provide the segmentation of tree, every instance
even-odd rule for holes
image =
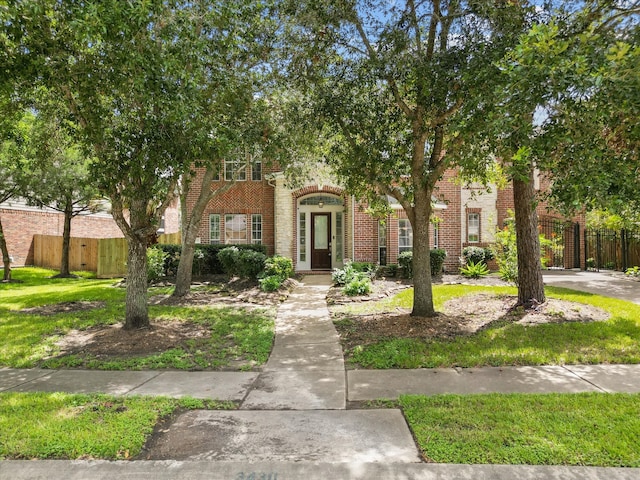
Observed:
[[[23,189],[23,178],[24,166],[22,161],[21,148],[26,141],[27,130],[27,124],[23,121],[16,121],[20,117],[14,116],[15,112],[14,108],[10,109],[7,103],[3,101],[3,112],[8,113],[13,117],[16,123],[12,124],[6,121],[8,117],[4,117],[5,122],[2,124],[4,135],[3,141],[0,145],[0,177],[2,180],[0,183],[0,204],[20,195]],[[3,281],[7,282],[11,281],[11,258],[8,249],[1,219],[0,217],[0,250],[2,254],[3,268]]]
[[[624,198],[628,202],[633,202],[640,177],[637,172],[637,134],[626,135],[638,114],[637,104],[628,100],[637,96],[637,69],[634,75],[628,62],[623,68],[627,73],[621,76],[619,68],[626,62],[611,62],[612,55],[618,61],[622,56],[611,53],[624,51],[622,58],[627,61],[633,58],[619,42],[628,36],[617,28],[622,20],[635,7],[614,2],[594,2],[573,11],[562,8],[555,9],[533,26],[501,63],[504,83],[498,82],[504,98],[494,110],[487,123],[495,127],[493,138],[500,156],[509,162],[509,172],[513,178],[518,252],[519,303],[525,305],[544,301],[544,290],[538,254],[535,207],[537,200],[532,183],[534,167],[550,174],[553,181],[551,195],[566,212],[574,212],[589,204],[612,205]],[[622,193],[612,196],[612,189]]]
[[[430,271],[429,225],[436,183],[447,169],[456,166],[474,170],[484,168],[489,160],[488,152],[463,133],[483,129],[482,107],[493,97],[492,82],[499,72],[495,64],[514,44],[526,23],[524,18],[534,10],[520,7],[516,2],[412,1],[390,3],[385,1],[369,0],[358,2],[297,2],[290,7],[296,23],[290,28],[291,45],[296,46],[290,67],[301,88],[305,89],[316,112],[333,130],[335,141],[328,157],[351,192],[379,204],[381,195],[391,195],[402,205],[413,227],[414,316],[434,316]]]
[[[69,257],[72,219],[81,214],[92,210],[98,193],[89,174],[89,161],[84,155],[80,147],[72,137],[74,126],[58,116],[63,108],[50,105],[42,105],[37,114],[33,116],[28,137],[30,145],[25,146],[30,158],[26,158],[25,163],[29,165],[28,174],[29,179],[23,190],[23,196],[32,204],[42,207],[50,207],[64,214],[64,221],[62,251],[59,277],[70,277]]]
[[[200,93],[199,110],[202,116],[194,140],[202,143],[197,150],[202,153],[201,157],[192,159],[191,167],[180,179],[182,247],[173,297],[182,297],[190,291],[195,243],[204,211],[208,203],[217,195],[221,195],[232,187],[238,175],[245,175],[250,164],[257,160],[266,164],[276,153],[278,128],[270,118],[274,106],[268,90],[266,63],[274,36],[275,27],[268,3],[257,3],[248,1],[210,5],[206,2],[200,5],[199,21],[196,27],[196,35],[206,39],[205,48],[207,63],[201,64],[202,58],[192,59],[188,65],[189,70],[196,75]],[[231,179],[225,176],[224,159],[235,159],[237,168]],[[187,198],[197,179],[198,196],[189,212]],[[214,189],[213,178],[226,177]]]
[[[143,328],[149,325],[147,304],[146,249],[153,242],[160,217],[175,195],[178,180],[192,159],[199,157],[194,139],[200,117],[198,77],[184,67],[191,61],[208,58],[202,53],[208,39],[193,35],[199,18],[192,2],[154,0],[148,2],[27,0],[7,9],[10,19],[2,24],[11,44],[19,44],[14,63],[25,62],[32,66],[32,81],[44,85],[61,98],[79,127],[85,154],[93,158],[90,171],[101,193],[110,199],[113,216],[129,244],[125,328]]]
[[[618,214],[640,213],[640,199],[637,193],[640,189],[640,128],[637,121],[640,115],[640,103],[638,96],[640,81],[638,70],[640,63],[640,27],[637,22],[637,14],[640,10],[640,2],[624,2],[620,8],[613,8],[591,18],[581,35],[561,39],[567,53],[557,60],[555,74],[565,73],[577,76],[574,65],[580,64],[582,74],[577,88],[562,92],[561,100],[554,106],[545,130],[546,168],[553,171],[554,182],[552,196],[557,204],[567,209],[580,205],[590,209],[605,209]],[[633,12],[636,16],[628,19]],[[552,143],[549,139],[559,139]]]

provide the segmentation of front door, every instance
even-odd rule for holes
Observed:
[[[331,213],[312,213],[312,229],[311,233],[312,237],[311,266],[312,269],[322,269],[331,270]]]

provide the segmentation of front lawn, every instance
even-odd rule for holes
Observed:
[[[548,298],[569,302],[572,309],[580,309],[580,304],[601,309],[610,316],[606,321],[564,321],[560,313],[549,312],[548,317],[553,317],[551,323],[529,324],[515,321],[525,316],[524,312],[508,312],[498,320],[483,326],[472,333],[461,332],[457,324],[462,319],[444,315],[431,319],[410,318],[407,313],[412,305],[412,290],[408,289],[386,300],[333,307],[334,321],[341,336],[348,363],[351,367],[372,368],[412,368],[497,366],[516,365],[547,365],[617,363],[626,364],[640,363],[640,306],[629,302],[555,287],[547,287]],[[481,310],[476,294],[483,293],[490,297],[516,294],[515,288],[459,285],[433,285],[434,301],[437,310],[442,311],[446,302],[456,298],[459,305],[467,303],[469,308]],[[406,312],[401,316],[398,311]]]
[[[227,409],[234,408],[234,404],[186,398],[174,399],[158,397],[117,397],[102,395],[77,395],[61,393],[1,393],[0,398],[0,460],[7,459],[128,459],[138,455],[155,426],[160,420],[180,409],[208,408]]]
[[[640,450],[637,445],[640,434],[640,394],[617,394],[586,393],[582,394],[502,394],[476,395],[402,396],[399,401],[426,461],[442,463],[471,464],[575,465],[611,467],[640,467]]]
[[[0,366],[19,368],[61,368],[68,367],[99,369],[153,369],[172,368],[190,370],[207,370],[225,369],[248,370],[266,362],[273,343],[275,311],[273,306],[265,307],[222,305],[217,302],[216,294],[205,292],[199,297],[197,305],[151,305],[149,311],[152,329],[124,332],[119,325],[123,320],[125,289],[114,285],[114,281],[83,277],[74,279],[50,279],[55,271],[33,268],[21,268],[13,270],[13,278],[23,283],[0,284]],[[169,293],[167,288],[150,288],[150,296]]]

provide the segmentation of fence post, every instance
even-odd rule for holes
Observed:
[[[625,272],[629,268],[628,247],[629,249],[628,240],[627,230],[623,228],[621,231],[621,241],[622,263],[622,271]]]
[[[573,268],[580,268],[580,223],[574,223],[574,263]]]

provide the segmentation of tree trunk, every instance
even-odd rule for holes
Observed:
[[[431,192],[423,190],[415,193],[415,205],[412,223],[413,235],[413,271],[414,293],[414,303],[411,315],[422,317],[434,317],[436,314],[433,304],[430,258],[429,233],[429,228],[431,212]]]
[[[538,232],[538,219],[536,209],[535,194],[533,178],[534,171],[532,165],[528,173],[529,178],[526,182],[519,178],[513,180],[515,218],[518,272],[518,304],[528,308],[537,304],[546,302],[540,257],[540,244]]]
[[[126,288],[126,311],[124,329],[137,329],[148,328],[150,324],[148,315],[147,292],[148,285],[147,270],[147,247],[150,236],[155,233],[155,229],[147,212],[147,202],[143,200],[135,200],[130,202],[129,215],[129,222],[127,226],[121,207],[115,208],[114,201],[113,215],[126,237],[128,244],[128,254]]]
[[[11,271],[10,258],[3,230],[1,219],[0,220],[0,249],[2,253],[3,265],[3,281],[7,282],[11,281]]]
[[[69,277],[71,276],[69,264],[70,239],[71,235],[71,222],[73,214],[73,204],[69,201],[65,203],[64,214],[64,225],[63,234],[62,251],[59,277]]]
[[[192,279],[192,272],[195,247],[195,238],[196,238],[200,221],[198,221],[198,226],[189,225],[186,229],[183,229],[183,234],[180,258],[176,276],[176,282],[174,291],[172,294],[173,297],[183,297],[189,293]]]
[[[146,256],[147,244],[146,238],[143,240],[136,236],[128,239],[128,257],[126,287],[126,315],[124,329],[140,329],[149,327],[149,323],[147,299],[147,260]]]

